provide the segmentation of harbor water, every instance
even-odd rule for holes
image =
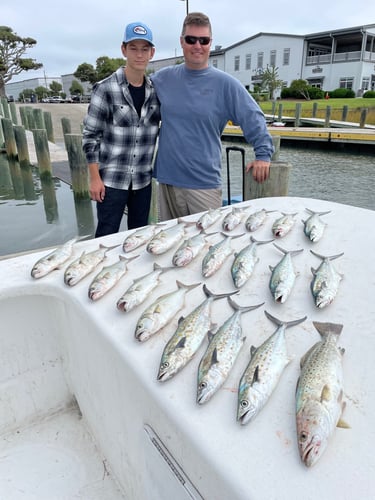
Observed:
[[[0,241],[0,257],[31,250],[59,245],[78,235],[92,237],[95,231],[96,221],[95,204],[89,201],[83,202],[75,202],[71,187],[58,179],[49,184],[42,183],[37,168],[32,168],[28,171],[6,161],[5,155],[0,155],[0,226],[2,230],[2,237]],[[334,151],[289,147],[281,147],[279,160],[292,165],[289,183],[289,196],[316,198],[375,210],[375,163],[373,155],[362,155]],[[231,199],[240,199],[242,195],[242,154],[232,150],[229,155]],[[225,141],[222,148],[223,192],[223,199],[226,198],[227,180],[226,175],[227,165],[226,148],[232,146],[243,147],[245,151],[245,163],[249,162],[253,157],[252,148],[245,144],[234,143]],[[126,230],[126,222],[120,229]]]

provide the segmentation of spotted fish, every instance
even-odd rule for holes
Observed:
[[[255,265],[259,260],[256,249],[258,245],[266,244],[274,240],[263,241],[259,241],[251,236],[251,243],[243,248],[239,253],[235,253],[235,257],[233,263],[231,267],[231,275],[235,286],[238,288],[242,287],[249,279],[253,273]]]

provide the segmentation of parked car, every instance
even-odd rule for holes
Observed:
[[[59,96],[54,96],[50,97],[48,102],[51,103],[63,103],[65,102],[63,98]]]

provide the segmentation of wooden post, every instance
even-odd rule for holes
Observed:
[[[38,129],[46,129],[43,113],[42,109],[38,108],[33,108],[32,112],[34,120],[35,128]]]
[[[29,129],[30,130],[32,130],[36,128],[35,125],[32,108],[30,106],[26,106],[25,108],[25,112],[27,116],[27,121]]]
[[[9,103],[10,112],[12,121],[14,125],[18,125],[17,109],[16,108],[15,102],[10,102],[12,103]]]
[[[318,103],[314,102],[313,104],[312,111],[312,118],[316,118],[318,107]]]
[[[52,179],[52,168],[46,130],[42,129],[33,129],[33,133],[35,148],[39,170],[41,179],[46,180]]]
[[[16,144],[18,152],[18,160],[22,169],[30,166],[30,160],[28,148],[28,144],[24,127],[20,125],[15,125],[13,126]]]
[[[362,108],[361,111],[360,119],[360,123],[359,124],[360,128],[364,128],[365,126],[367,115],[368,109],[366,108]]]
[[[13,158],[8,160],[10,174],[11,176],[13,189],[14,193],[14,197],[16,200],[20,200],[24,199],[24,188],[21,170],[19,163],[16,159]]]
[[[16,160],[17,158],[17,151],[13,126],[11,119],[7,118],[1,118],[1,122],[4,138],[6,154],[11,161],[11,159]]]
[[[342,114],[342,121],[346,121],[347,120],[348,110],[348,105],[344,105],[343,107]]]
[[[326,108],[325,121],[325,127],[328,128],[330,127],[331,108],[331,106],[327,106]]]
[[[23,125],[26,130],[30,130],[30,127],[28,122],[28,118],[25,107],[24,106],[20,106],[19,109],[21,120],[22,125]]]
[[[69,119],[65,117],[62,117],[61,120],[63,134],[66,150],[67,148],[67,147],[65,139],[65,135],[67,134],[71,134],[72,132],[71,127],[71,123]]]
[[[6,98],[5,97],[1,97],[0,101],[2,106],[3,111],[2,115],[6,118],[8,119],[12,119],[11,118],[9,107],[9,104]]]
[[[296,127],[300,127],[301,115],[302,106],[301,103],[296,103],[295,114],[295,119],[294,126]]]
[[[158,185],[157,181],[153,177],[152,182],[152,191],[150,207],[148,219],[148,224],[155,224],[160,221],[159,220],[158,201]]]
[[[0,148],[5,148],[5,143],[3,131],[2,125],[0,123]],[[0,116],[0,121],[2,118],[0,114]]]
[[[253,178],[251,171],[245,175],[244,196],[245,200],[248,200],[257,198],[281,196],[287,196],[289,187],[289,178],[291,169],[291,165],[289,163],[281,162],[272,162],[271,164],[269,177],[265,182],[261,183],[256,182]]]
[[[50,111],[44,111],[43,113],[45,126],[46,128],[48,140],[50,142],[55,143],[54,133],[53,128],[52,115]]]
[[[58,208],[55,185],[54,181],[52,177],[41,177],[41,183],[43,194],[43,201],[47,224],[55,223],[59,219]]]
[[[72,186],[75,200],[90,199],[89,190],[89,177],[86,159],[83,152],[82,145],[82,136],[79,134],[64,134],[71,174],[72,180]]]
[[[279,160],[280,152],[281,137],[279,136],[272,136],[272,138],[274,149],[274,153],[272,156],[272,161],[277,161]]]
[[[280,121],[281,123],[282,119],[283,108],[282,104],[279,104],[278,111],[278,121]]]

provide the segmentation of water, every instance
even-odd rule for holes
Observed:
[[[350,205],[368,209],[375,210],[375,161],[373,155],[363,155],[331,151],[322,151],[314,149],[287,147],[281,147],[279,160],[292,165],[289,183],[289,196],[316,198]],[[229,155],[231,190],[232,198],[242,194],[242,158],[240,153],[231,151]],[[223,155],[222,159],[224,186],[226,182],[226,157],[225,148],[234,145],[245,148],[245,163],[249,162],[254,156],[251,146],[240,143],[223,142]]]
[[[96,225],[96,217],[95,204],[88,200],[79,202],[75,201],[71,187],[56,178],[49,183],[40,181],[38,169],[33,167],[23,169],[15,162],[8,162],[3,154],[0,154],[0,225],[2,232],[0,243],[0,256],[58,245],[78,235],[93,237]],[[317,198],[375,210],[375,162],[373,156],[337,152],[282,147],[280,153],[280,161],[289,162],[292,166],[289,188],[289,196]],[[242,158],[239,152],[230,152],[229,158],[230,162],[231,197],[242,196]],[[226,198],[226,146],[239,146],[245,148],[245,162],[250,161],[253,156],[252,148],[246,144],[223,142],[223,154],[222,158],[224,195]],[[121,230],[126,230],[126,223],[122,222]]]

